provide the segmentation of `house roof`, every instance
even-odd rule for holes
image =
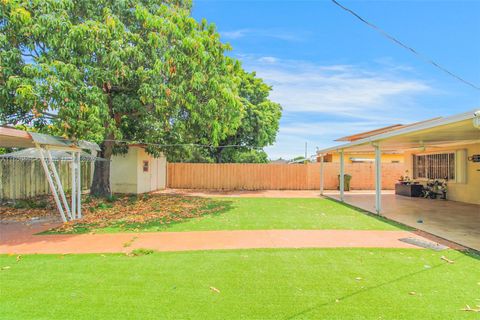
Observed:
[[[397,124],[393,125],[377,129],[360,133],[355,134],[339,138],[333,141],[354,141],[381,133],[390,131],[403,127],[403,125],[401,124]]]
[[[441,119],[441,117],[437,117],[433,118],[405,125],[399,124],[397,124],[373,130],[360,133],[348,136],[343,137],[335,140],[333,141],[350,141],[350,142],[358,140],[383,133],[384,133],[396,130],[403,128],[417,125],[421,123],[424,123],[436,120]]]
[[[84,149],[100,151],[99,146],[95,143],[82,140],[75,142],[61,137],[38,133],[24,131],[12,128],[0,127],[0,147],[8,147],[29,148],[34,147],[38,144],[39,145],[47,146],[58,149]]]
[[[320,150],[316,153],[323,154],[333,151],[345,150],[352,151],[373,151],[373,144],[379,144],[382,150],[388,151],[413,149],[418,148],[426,148],[445,147],[457,144],[461,144],[476,143],[480,142],[480,130],[474,126],[473,121],[474,117],[480,117],[480,110],[474,110],[444,118],[436,118],[404,126],[400,128],[370,136],[347,143]]]

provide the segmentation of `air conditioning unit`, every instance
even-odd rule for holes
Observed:
[[[474,127],[480,129],[480,110],[479,110],[474,113],[473,124]]]

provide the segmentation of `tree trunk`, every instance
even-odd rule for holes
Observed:
[[[102,142],[101,149],[98,156],[106,160],[102,161],[96,161],[95,164],[93,179],[92,184],[90,190],[91,195],[103,197],[111,196],[110,177],[110,171],[111,157],[113,153],[113,142],[109,141]]]
[[[221,147],[217,147],[215,151],[216,151],[214,156],[215,158],[216,163],[222,163],[222,154],[224,149]]]

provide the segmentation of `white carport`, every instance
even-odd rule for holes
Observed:
[[[80,163],[83,150],[99,151],[100,149],[97,144],[85,141],[80,141],[74,142],[60,137],[8,128],[0,127],[0,147],[19,148],[35,148],[37,155],[41,162],[58,210],[64,222],[81,218],[82,217],[81,206],[81,180]],[[71,206],[67,201],[64,190],[57,171],[52,154],[52,152],[63,151],[71,155],[70,161],[72,161],[72,189]]]
[[[413,150],[432,150],[463,145],[476,144],[480,143],[480,110],[474,110],[445,118],[439,118],[428,121],[415,124],[391,131],[371,136],[348,143],[320,150],[316,153],[321,157],[322,164],[324,155],[330,152],[335,151],[340,153],[340,200],[344,201],[344,154],[350,152],[375,152],[375,210],[379,215],[382,211],[381,194],[381,156],[382,152],[405,152]],[[321,183],[320,190],[323,195],[323,166],[321,166]],[[461,175],[457,179],[462,180]]]

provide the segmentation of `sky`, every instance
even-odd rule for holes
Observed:
[[[316,148],[333,147],[335,138],[394,124],[404,124],[440,116],[446,116],[480,108],[480,91],[466,85],[448,75],[385,38],[328,0],[306,1],[264,1],[194,0],[193,15],[198,20],[203,18],[216,25],[222,40],[233,47],[228,54],[240,60],[247,71],[253,71],[273,88],[269,98],[283,106],[283,113],[275,145],[265,148],[271,160],[281,157],[288,159],[303,155],[307,141],[309,155],[314,155]],[[342,4],[449,70],[480,87],[480,1],[367,1],[337,0]]]

